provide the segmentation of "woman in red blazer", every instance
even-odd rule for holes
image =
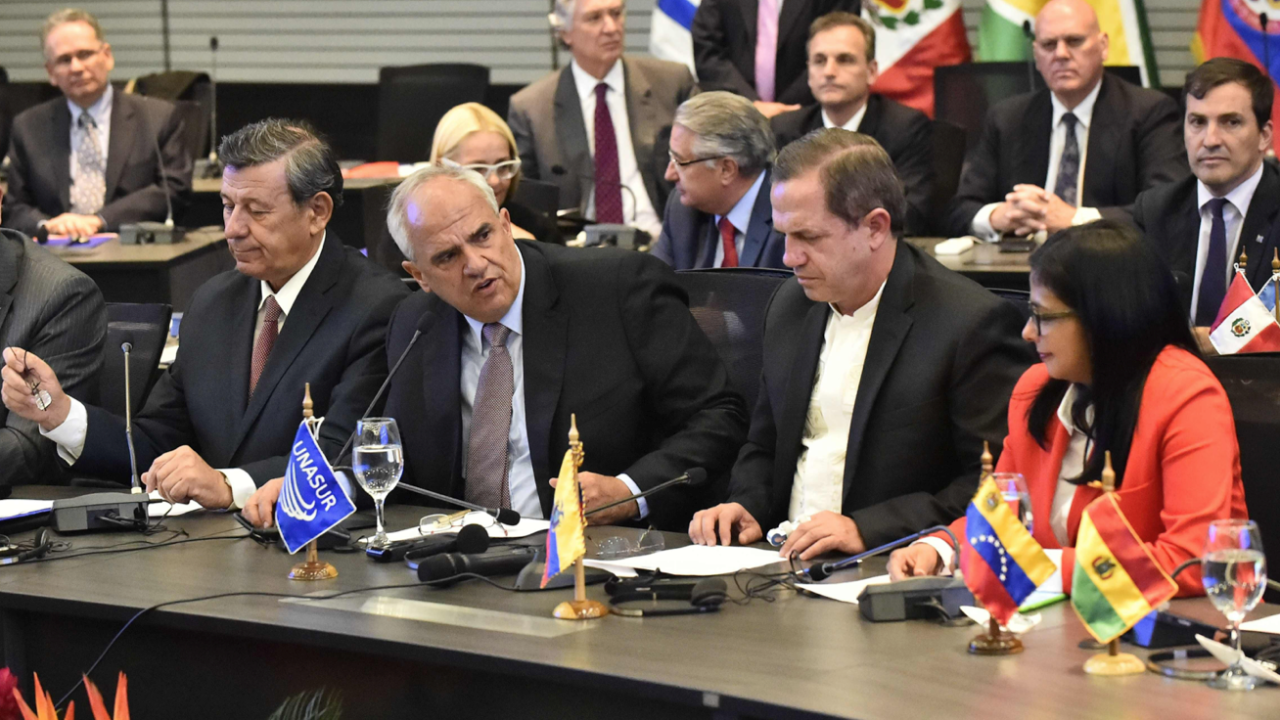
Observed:
[[[1025,372],[1010,398],[1007,435],[996,471],[1022,473],[1027,481],[1034,519],[1033,535],[1044,548],[1063,548],[1064,585],[1068,592],[1081,511],[1102,492],[1085,484],[1100,478],[1105,450],[1111,451],[1121,509],[1154,558],[1168,572],[1202,552],[1209,523],[1217,518],[1247,518],[1235,428],[1225,391],[1202,360],[1170,273],[1152,249],[1125,224],[1101,221],[1060,231],[1031,256],[1031,316],[1022,336],[1034,344],[1042,361]],[[888,569],[894,578],[939,573],[949,548],[923,541],[893,553]],[[1199,567],[1191,566],[1178,577],[1179,595],[1203,595]],[[952,526],[958,538],[965,538],[963,517]]]

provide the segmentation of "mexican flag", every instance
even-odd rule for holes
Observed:
[[[1159,82],[1153,47],[1142,0],[1088,0],[1098,16],[1100,27],[1109,37],[1109,50],[1108,65],[1136,66],[1140,68],[1145,87],[1159,87]],[[980,19],[978,55],[980,61],[1010,61],[1025,60],[1030,54],[1029,42],[1023,32],[1023,22],[1033,20],[1048,0],[987,0]]]
[[[876,28],[876,53],[880,74],[872,90],[933,116],[934,108],[933,77],[935,67],[970,62],[971,54],[965,31],[960,0],[863,0],[862,16]]]

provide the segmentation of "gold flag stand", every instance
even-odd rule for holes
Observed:
[[[1276,248],[1272,263],[1273,276],[1272,281],[1275,287],[1276,294],[1275,297],[1275,306],[1274,310],[1277,321],[1280,322],[1280,248]]]
[[[990,656],[1009,655],[1022,652],[1025,648],[1019,638],[1011,632],[1002,629],[997,619],[991,614],[986,630],[983,634],[976,637],[969,643],[968,650],[971,654]],[[980,484],[993,475],[993,457],[990,451],[988,442],[984,441],[981,459],[982,471],[979,482]]]
[[[579,620],[601,618],[609,613],[609,608],[602,603],[587,598],[583,557],[579,556],[574,564],[575,582],[573,600],[562,602],[555,607],[553,616],[560,619]],[[576,415],[571,413],[571,426],[568,436],[572,459],[574,483],[577,484],[577,474],[584,458],[584,453],[576,423]],[[584,532],[587,522],[583,515],[582,524]],[[583,512],[579,501],[578,513]]]
[[[1119,652],[1119,637],[1110,640],[1106,654],[1098,654],[1088,659],[1084,665],[1085,674],[1105,676],[1119,676],[1146,673],[1146,667],[1139,658],[1131,654]],[[1101,478],[1101,485],[1104,493],[1113,493],[1115,489],[1115,474],[1112,466],[1110,450],[1105,455],[1105,463]]]
[[[338,574],[336,567],[329,563],[320,561],[318,557],[317,541],[314,539],[307,544],[307,560],[293,566],[288,575],[289,579],[304,581],[324,580],[336,578]],[[311,421],[314,417],[313,402],[310,393],[309,382],[305,386],[305,392],[303,404],[303,417],[308,426],[308,432],[311,432]]]

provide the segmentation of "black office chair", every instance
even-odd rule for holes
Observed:
[[[210,127],[213,98],[213,86],[208,73],[188,71],[169,71],[138,77],[131,81],[133,91],[137,94],[174,103],[183,123],[184,142],[193,160],[206,157],[210,149]]]
[[[1226,390],[1232,410],[1240,449],[1241,470],[1249,516],[1258,523],[1264,550],[1272,567],[1280,561],[1280,475],[1277,471],[1276,449],[1280,444],[1280,353],[1260,353],[1256,354],[1210,357],[1205,360]],[[1269,602],[1280,602],[1280,594],[1268,589],[1265,599]]]
[[[1029,291],[999,288],[987,288],[994,294],[1012,304],[1018,312],[1024,325],[1031,316],[1029,303],[1030,299],[1030,295]]]
[[[551,183],[528,179],[522,177],[517,188],[512,200],[532,210],[539,212],[553,220],[557,217],[557,211],[559,207],[559,186]]]
[[[932,120],[931,127],[933,164],[935,175],[934,188],[930,206],[938,211],[935,217],[930,219],[938,232],[946,219],[941,210],[948,207],[957,190],[967,147],[967,137],[963,128],[944,120]]]
[[[104,363],[99,383],[99,404],[103,408],[123,418],[125,412],[124,356],[121,347],[126,341],[132,344],[130,355],[130,406],[135,414],[143,407],[150,390],[159,376],[159,361],[169,334],[172,307],[167,304],[146,304],[108,303],[106,307],[108,322],[106,344],[104,348]]]
[[[429,64],[423,65],[379,68],[378,124],[375,161],[417,162],[429,159],[431,141],[440,118],[452,107],[467,102],[483,102],[489,85],[489,67],[471,64]]]

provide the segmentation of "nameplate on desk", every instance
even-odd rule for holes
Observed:
[[[319,608],[333,609],[379,616],[411,620],[535,637],[550,638],[591,629],[596,623],[582,623],[541,616],[530,615],[379,595],[368,597],[353,595],[331,600],[283,599],[281,603],[290,603]]]

